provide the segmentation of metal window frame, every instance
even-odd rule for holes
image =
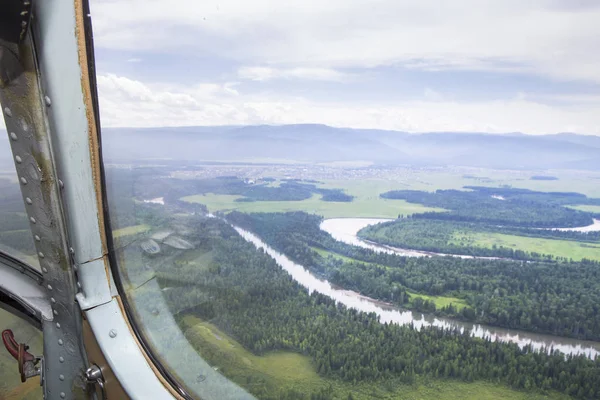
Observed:
[[[21,158],[35,157],[35,149],[43,148],[44,160],[37,160],[37,169],[43,162],[43,179],[30,179],[23,194],[32,224],[43,221],[54,230],[46,230],[35,239],[44,275],[37,276],[25,266],[9,267],[0,258],[0,276],[15,276],[1,289],[29,315],[41,319],[44,332],[44,392],[47,399],[82,398],[91,396],[85,389],[82,373],[86,362],[81,339],[81,310],[87,319],[102,351],[115,375],[132,399],[170,399],[188,396],[171,378],[167,384],[161,370],[126,314],[119,305],[119,293],[111,269],[117,268],[114,254],[109,251],[112,247],[101,155],[98,109],[89,8],[88,0],[45,0],[33,3],[32,34],[27,38],[34,60],[25,79],[30,83],[21,89],[30,96],[29,102],[15,105],[23,137],[27,136],[26,148],[13,147],[13,153]],[[47,185],[48,196],[37,195],[38,204],[33,205],[27,191],[39,191],[43,185]],[[10,133],[20,127],[7,121],[14,112],[3,108]],[[29,177],[35,173],[16,166],[20,177]],[[76,298],[79,310],[73,313]],[[27,135],[29,127],[33,127],[32,134]],[[5,92],[15,89],[17,82]],[[39,279],[43,280],[44,287],[39,285]]]

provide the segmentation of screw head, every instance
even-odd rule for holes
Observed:
[[[112,338],[115,338],[117,335],[117,331],[115,329],[111,329],[109,332],[109,336]]]

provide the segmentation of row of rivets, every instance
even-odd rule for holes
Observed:
[[[50,107],[52,103],[50,98],[48,96],[44,96],[44,102],[47,107]],[[12,113],[11,108],[5,107],[4,112],[7,117],[12,117]],[[13,141],[17,141],[19,136],[14,132],[10,132],[9,135]],[[23,160],[20,155],[16,155],[14,159],[17,164],[22,164]],[[20,181],[22,185],[28,185],[27,177],[20,177]],[[28,205],[32,205],[33,201],[30,197],[26,197],[25,201]],[[112,330],[108,333],[112,338],[116,337],[116,330]],[[45,259],[45,254],[41,250],[38,254],[40,259]],[[23,121],[23,130],[27,132],[28,127],[25,121]],[[32,224],[36,224],[36,220],[32,215],[29,219]],[[59,394],[60,398],[66,398],[66,392],[60,392]],[[34,235],[35,242],[41,242],[40,236]],[[59,363],[64,363],[65,359],[63,356],[59,356]],[[65,376],[61,373],[58,378],[62,381],[65,381]],[[64,187],[64,183],[59,179],[59,186],[62,190]],[[62,339],[58,339],[58,343],[61,347],[64,343]],[[50,291],[54,289],[49,283],[46,288]],[[42,267],[43,273],[48,273],[48,269],[46,267]],[[56,299],[51,296],[51,302],[56,305]],[[60,322],[56,322],[57,329],[61,328]],[[58,315],[57,309],[53,310],[54,315]]]

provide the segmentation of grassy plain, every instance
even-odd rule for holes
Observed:
[[[596,213],[599,213],[600,215],[600,206],[590,205],[577,205],[573,206],[568,206],[568,208],[570,208],[581,211]]]
[[[454,297],[438,296],[434,296],[426,295],[408,291],[411,297],[416,298],[414,297],[419,297],[425,300],[430,300],[434,302],[436,309],[440,309],[449,305],[452,304],[459,310],[465,307],[469,307],[467,303],[462,299]]]
[[[210,193],[183,197],[182,200],[194,203],[200,203],[206,205],[210,212],[236,210],[242,212],[274,212],[303,211],[320,215],[326,218],[351,217],[396,218],[399,214],[406,215],[429,211],[441,211],[441,209],[430,208],[418,204],[414,204],[401,200],[392,200],[379,198],[379,193],[364,193],[356,198],[351,202],[330,202],[322,201],[320,195],[313,195],[310,199],[299,201],[271,201],[239,202],[235,200],[243,197],[236,195],[219,195]],[[348,191],[346,193],[355,194]]]
[[[487,400],[495,399],[518,400],[566,399],[567,397],[557,393],[547,395],[517,391],[503,386],[486,382],[467,383],[456,381],[423,378],[411,385],[394,382],[363,382],[355,385],[335,379],[328,379],[318,375],[310,358],[294,352],[273,352],[260,356],[255,355],[245,349],[236,341],[213,325],[188,314],[184,319],[186,329],[184,333],[189,342],[210,364],[235,382],[246,387],[263,388],[275,394],[290,388],[306,394],[331,386],[337,399],[347,399],[350,392],[355,400],[382,399],[436,400],[441,398],[452,400]]]
[[[600,260],[600,243],[586,243],[574,241],[553,239],[537,238],[488,232],[470,232],[460,231],[454,233],[451,243],[458,245],[476,246],[490,248],[494,245],[521,250],[528,252],[536,252],[542,254],[550,254],[561,257],[571,258],[574,260],[580,260],[584,258],[596,260]]]

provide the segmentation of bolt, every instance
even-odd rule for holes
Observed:
[[[66,396],[65,392],[61,392],[60,395],[61,398],[65,398]]]
[[[48,290],[52,291],[50,290],[52,290],[52,286],[51,285],[47,285]]]
[[[4,108],[4,112],[8,117],[12,117],[12,112],[10,108],[6,107]]]
[[[64,184],[62,180],[57,181],[59,182],[59,185],[61,189],[64,189]]]
[[[45,103],[48,107],[51,106],[51,99],[47,96],[45,96],[44,99]]]
[[[39,242],[40,240],[41,242],[41,238],[37,235],[35,235],[35,240]]]
[[[30,222],[34,224],[36,223],[36,219],[34,217],[30,217]]]
[[[45,274],[46,273],[48,272],[47,268],[43,267],[42,270]]]
[[[59,362],[63,363],[65,361],[64,357],[60,356],[59,358]]]
[[[28,184],[27,183],[27,179],[25,177],[21,177],[20,180],[20,182],[24,185]]]
[[[57,322],[56,325],[56,326],[59,330],[61,327],[60,323]]]
[[[15,161],[20,164],[22,162],[22,158],[21,157],[17,155],[16,157],[15,155]]]
[[[10,131],[10,136],[13,141],[16,141],[18,138],[16,134],[17,133],[11,132]]]
[[[58,344],[62,346],[63,345],[63,341],[64,340],[60,339],[58,340]]]
[[[31,205],[32,203],[32,202],[31,198],[28,197],[24,200],[26,200],[26,203]]]
[[[38,252],[39,259],[40,258],[44,258],[45,257],[44,253],[40,252]]]
[[[117,331],[115,329],[111,329],[109,332],[109,336],[112,338],[115,338],[117,335]]]
[[[52,303],[56,303],[55,297],[54,299],[53,297],[50,299]]]
[[[65,378],[64,375],[60,374],[59,377],[60,380],[63,381],[64,381]]]

